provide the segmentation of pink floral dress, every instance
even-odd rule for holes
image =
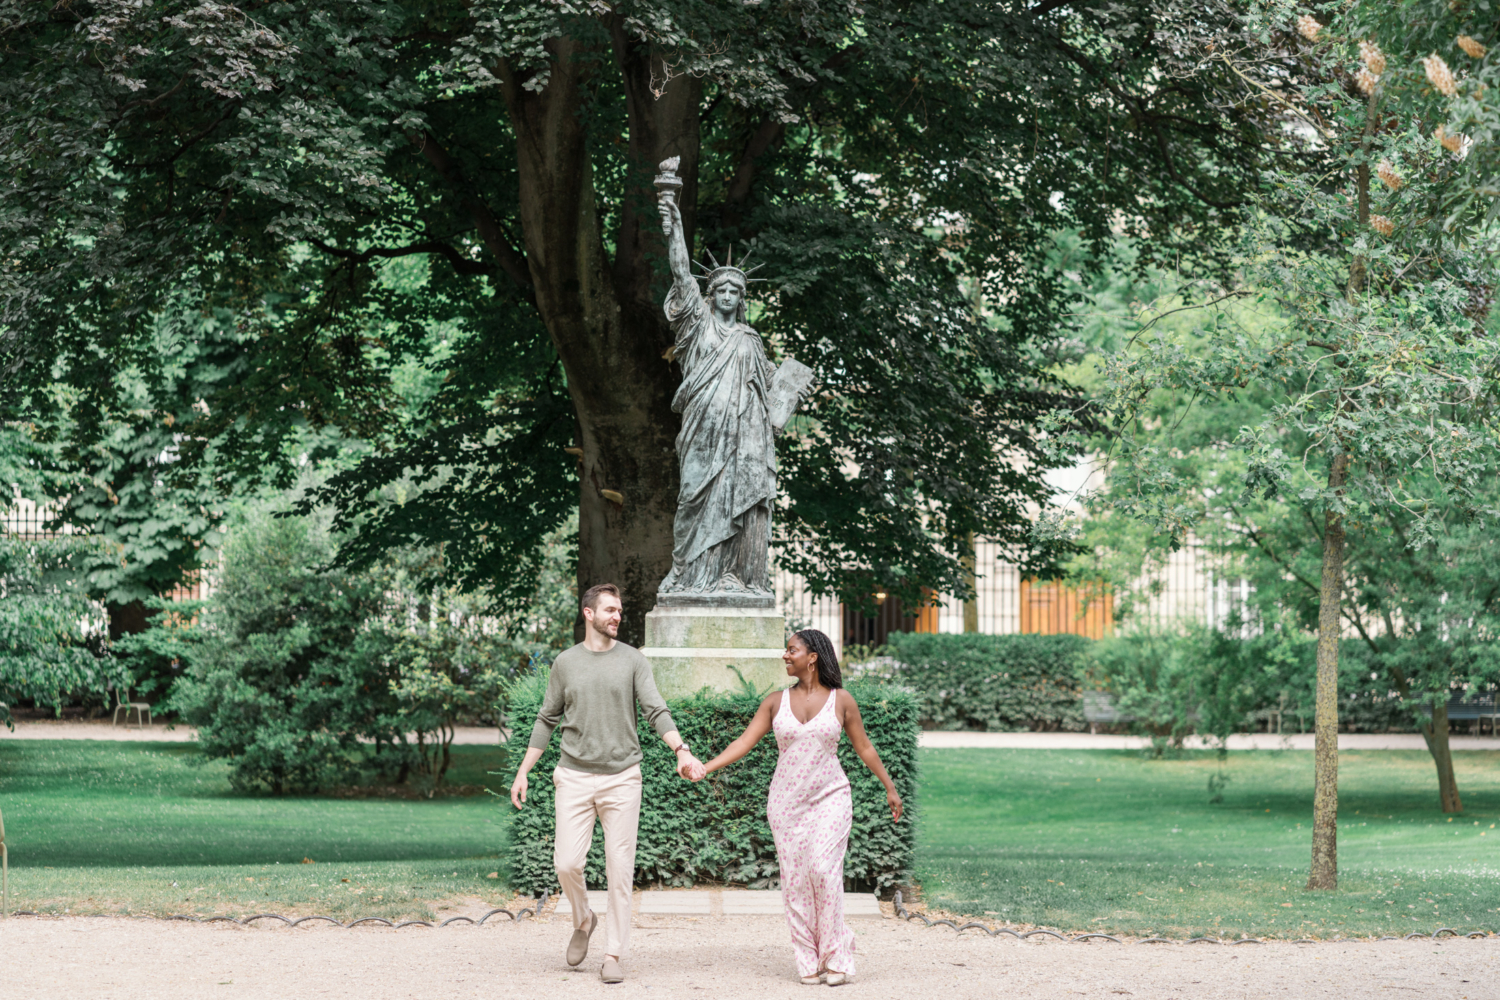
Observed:
[[[835,709],[836,691],[832,691],[820,711],[806,723],[800,723],[792,711],[786,690],[772,724],[780,755],[769,790],[767,814],[777,851],[784,910],[792,940],[799,977],[812,977],[829,970],[853,975],[855,939],[843,916],[843,864],[852,823],[851,785],[838,760],[836,751],[843,731]]]

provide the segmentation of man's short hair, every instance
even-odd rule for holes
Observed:
[[[609,594],[622,602],[621,592],[617,586],[611,583],[603,583],[592,586],[583,593],[581,600],[581,609],[596,610],[599,597],[604,594]]]

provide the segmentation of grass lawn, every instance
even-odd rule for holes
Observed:
[[[1330,894],[1304,892],[1310,844],[1312,760],[1306,751],[1232,753],[1222,803],[1209,803],[1208,779],[1219,767],[1209,753],[1155,762],[1125,751],[923,750],[917,873],[929,907],[1014,923],[1179,937],[1200,934],[1286,937],[1397,934],[1440,927],[1500,930],[1500,752],[1455,753],[1466,813],[1450,820],[1438,812],[1432,764],[1425,752],[1350,752],[1341,756],[1340,890]],[[229,789],[223,764],[200,765],[185,744],[0,740],[0,799],[11,856],[11,907],[54,913],[312,914],[433,918],[459,896],[477,896],[498,905],[510,898],[500,853],[509,807],[489,795],[409,799],[245,796]],[[455,747],[454,785],[486,785],[504,760],[500,747]]]
[[[1433,763],[1424,752],[1348,752],[1340,755],[1339,891],[1307,893],[1313,777],[1311,752],[1257,751],[1230,754],[1222,803],[1211,804],[1208,780],[1219,768],[1209,752],[1155,762],[1129,751],[923,750],[922,754],[918,870],[924,900],[931,908],[1024,924],[1138,934],[1301,937],[1401,934],[1440,928],[1500,930],[1500,752],[1457,752],[1453,755],[1466,812],[1451,819],[1439,812]]]
[[[0,803],[10,855],[11,908],[42,912],[244,914],[259,912],[430,918],[450,899],[464,894],[497,901],[509,898],[499,861],[504,814],[496,799],[485,794],[430,799],[245,796],[230,790],[223,763],[197,764],[191,746],[178,743],[116,743],[101,741],[0,741]],[[500,747],[455,746],[451,783],[485,785],[505,757]]]

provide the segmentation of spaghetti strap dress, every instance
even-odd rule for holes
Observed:
[[[855,935],[845,922],[843,908],[843,865],[852,823],[851,785],[836,756],[842,730],[835,708],[836,691],[831,691],[822,709],[805,724],[798,721],[790,707],[789,692],[783,691],[780,707],[772,722],[780,757],[769,789],[767,815],[777,852],[784,910],[792,941],[799,977],[812,977],[827,971],[854,974]]]

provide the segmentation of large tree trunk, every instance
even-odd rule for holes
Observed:
[[[1449,739],[1449,726],[1446,700],[1434,700],[1430,721],[1421,726],[1422,734],[1437,769],[1441,806],[1443,813],[1462,813],[1462,806],[1456,782]]]
[[[652,179],[659,160],[680,155],[681,211],[691,241],[699,146],[699,81],[686,77],[673,78],[659,98],[651,94],[652,53],[618,33],[613,46],[614,68],[622,74],[629,104],[630,193],[620,210],[613,262],[608,259],[595,192],[585,109],[596,74],[608,66],[611,53],[588,49],[574,39],[556,38],[546,44],[553,58],[549,81],[541,92],[526,89],[503,65],[500,76],[517,140],[520,217],[537,306],[565,370],[576,417],[580,475],[578,584],[580,591],[600,582],[615,582],[623,591],[625,611],[620,638],[641,645],[645,614],[654,604],[656,588],[671,566],[672,525],[677,503],[678,471],[675,442],[680,420],[669,406],[680,376],[663,356],[673,340],[653,280],[652,257],[662,255]]]
[[[1317,649],[1315,737],[1315,788],[1311,868],[1307,888],[1311,890],[1334,890],[1337,886],[1336,832],[1337,826],[1338,731],[1338,697],[1337,686],[1345,533],[1342,515],[1330,509],[1325,513]],[[1347,453],[1341,452],[1334,456],[1329,475],[1329,490],[1336,495],[1341,495],[1348,463]]]
[[[111,643],[129,635],[139,634],[148,628],[148,611],[143,601],[135,600],[125,604],[105,603],[108,620],[108,633]]]
[[[970,589],[973,593],[963,604],[963,629],[965,633],[979,633],[979,619],[976,566],[977,553],[974,532],[969,532],[967,538],[969,553],[964,559],[964,564]]]

